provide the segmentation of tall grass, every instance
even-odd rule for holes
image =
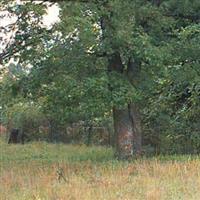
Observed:
[[[8,145],[0,141],[0,200],[94,200],[116,200],[120,199],[125,200],[174,200],[179,199],[192,200],[196,200],[200,199],[200,161],[198,157],[184,156],[180,156],[152,158],[137,160],[130,162],[123,162],[113,159],[113,152],[111,148],[96,147],[76,146],[60,144],[36,143],[21,145]]]

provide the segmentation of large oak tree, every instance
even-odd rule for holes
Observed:
[[[25,1],[21,4],[13,4],[13,2],[8,0],[4,0],[1,6],[17,17],[16,22],[3,31],[11,31],[14,25],[16,29],[14,33],[13,40],[5,45],[5,49],[0,55],[1,62],[6,62],[6,60],[14,56],[20,59],[19,62],[26,67],[28,64],[33,66],[30,75],[33,79],[37,81],[40,88],[39,93],[45,92],[48,97],[46,101],[47,108],[53,109],[55,104],[62,105],[60,110],[55,110],[55,112],[64,112],[62,116],[66,115],[64,107],[68,107],[68,112],[89,112],[92,117],[99,115],[105,115],[105,113],[112,113],[113,117],[115,136],[115,141],[117,156],[122,159],[132,158],[135,155],[140,155],[142,151],[142,132],[139,108],[143,106],[140,100],[144,97],[143,93],[148,90],[149,84],[153,84],[153,79],[164,76],[167,67],[182,63],[188,60],[187,56],[175,55],[175,47],[180,48],[180,45],[174,45],[180,41],[178,36],[180,31],[186,27],[194,26],[198,23],[200,18],[198,10],[199,6],[198,0],[194,1],[190,5],[187,0],[180,1],[144,0],[90,0],[58,1],[54,0],[48,1]],[[42,17],[48,2],[57,3],[60,9],[60,22],[51,29],[47,29],[41,25]],[[43,88],[48,84],[48,89]]]

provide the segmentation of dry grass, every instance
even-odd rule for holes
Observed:
[[[80,146],[51,145],[41,143],[22,146],[8,146],[1,143],[1,150],[8,155],[6,157],[1,154],[0,189],[0,199],[3,200],[95,200],[116,200],[120,199],[125,200],[179,200],[196,200],[200,199],[200,160],[197,158],[192,159],[187,157],[177,158],[177,161],[171,160],[165,161],[155,158],[131,162],[120,162],[112,159],[112,152],[110,149]],[[43,158],[39,153],[47,151]],[[31,155],[25,157],[26,153]],[[57,156],[57,161],[53,155]],[[77,155],[77,159],[72,157]],[[15,161],[16,156],[19,160]]]

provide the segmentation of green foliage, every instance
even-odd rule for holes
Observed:
[[[4,117],[4,123],[7,124],[10,129],[12,128],[16,128],[24,132],[22,133],[26,134],[28,140],[42,139],[42,137],[45,135],[40,134],[39,136],[39,127],[43,125],[45,125],[46,120],[43,114],[40,110],[40,107],[39,107],[33,103],[29,103],[25,102],[24,103],[20,102],[21,103],[17,103],[12,106],[7,108],[6,113],[6,114]]]
[[[20,59],[20,66],[24,69],[23,74],[14,79],[7,77],[0,86],[3,92],[2,102],[3,114],[7,108],[14,108],[20,105],[15,102],[26,98],[27,102],[32,102],[39,107],[46,116],[57,124],[64,124],[81,120],[89,121],[110,119],[112,107],[122,108],[131,102],[137,103],[140,107],[143,118],[143,124],[145,143],[152,144],[158,152],[197,152],[200,145],[199,134],[200,127],[198,121],[200,103],[199,100],[200,92],[199,78],[200,74],[199,67],[200,44],[199,9],[200,4],[198,0],[172,0],[160,1],[159,5],[154,1],[139,0],[133,1],[129,0],[91,1],[86,3],[67,1],[59,3],[60,13],[60,22],[49,29],[41,26],[41,21],[47,5],[42,3],[36,4],[28,0],[20,5],[7,0],[0,5],[7,9],[15,15],[19,16],[17,23],[18,30],[14,38],[13,44],[8,47],[8,54]],[[109,59],[116,51],[120,54],[122,63],[126,67],[131,58],[140,63],[139,72],[127,75],[128,69],[124,67],[123,73],[108,72],[108,65]],[[25,118],[27,112],[23,110],[21,117],[14,116],[14,121]],[[105,28],[102,19],[107,23]],[[24,73],[27,69],[28,73]]]

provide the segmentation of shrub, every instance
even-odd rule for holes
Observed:
[[[44,137],[46,137],[44,133],[41,133],[41,131],[39,131],[39,127],[45,123],[46,123],[47,119],[46,121],[44,114],[40,111],[40,107],[38,105],[31,103],[23,103],[19,102],[21,103],[17,103],[12,106],[8,108],[7,108],[5,117],[4,119],[8,126],[11,131],[12,128],[16,128],[20,130],[20,132],[25,134],[26,136],[26,140],[35,140],[44,139]]]

